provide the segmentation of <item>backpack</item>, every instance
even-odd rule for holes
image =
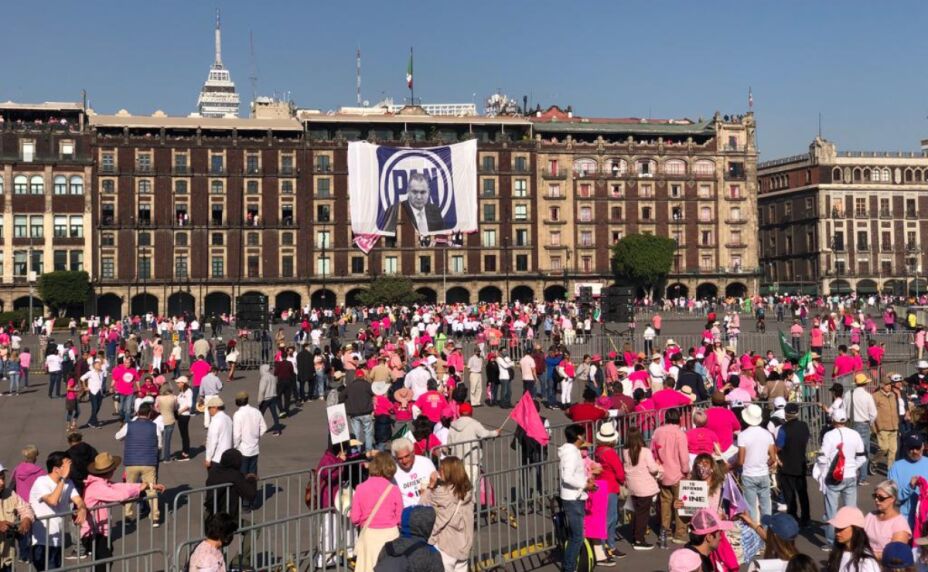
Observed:
[[[566,547],[569,537],[569,528],[566,517],[561,506],[559,497],[551,499],[549,507],[553,515],[554,529],[555,537],[558,545],[562,547],[562,554]],[[584,538],[578,557],[578,561],[575,570],[578,572],[593,572],[596,567],[596,556],[592,545],[588,539]]]

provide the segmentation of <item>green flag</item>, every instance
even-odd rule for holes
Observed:
[[[785,358],[789,360],[794,361],[798,360],[800,356],[799,352],[793,348],[791,344],[789,339],[783,331],[779,331],[779,336],[781,348]]]
[[[798,363],[798,369],[797,374],[800,379],[800,381],[804,382],[805,371],[808,365],[812,361],[811,355],[811,351],[804,354],[800,359]]]

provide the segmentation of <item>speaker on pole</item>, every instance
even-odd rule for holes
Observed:
[[[614,286],[603,289],[601,299],[601,313],[605,322],[630,322],[634,314],[634,301],[635,287]]]

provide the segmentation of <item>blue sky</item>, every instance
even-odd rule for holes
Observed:
[[[143,115],[161,109],[172,115],[188,115],[212,60],[214,9],[222,8],[224,60],[246,101],[251,96],[249,32],[254,33],[259,94],[290,93],[299,106],[332,109],[355,102],[355,50],[360,44],[363,60],[363,98],[374,101],[385,95],[400,100],[407,95],[404,79],[410,44],[415,47],[416,96],[427,102],[479,102],[498,89],[521,101],[523,94],[540,104],[572,105],[577,114],[592,116],[708,117],[715,111],[737,114],[746,110],[748,86],[753,88],[762,160],[804,152],[817,131],[819,111],[823,114],[823,133],[845,150],[917,150],[921,139],[928,138],[928,96],[924,38],[928,4],[912,0],[882,3],[858,1],[626,1],[590,2],[509,1],[431,2],[305,1],[95,0],[88,2],[32,0],[6,3],[0,44],[5,52],[0,98],[20,101],[77,100],[85,88],[96,111],[110,114],[121,108]]]

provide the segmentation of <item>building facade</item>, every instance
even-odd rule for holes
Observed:
[[[2,288],[0,296],[0,307],[5,310],[29,308],[30,302],[40,310],[42,305],[33,288],[35,278],[43,273],[58,270],[90,270],[92,258],[92,231],[91,186],[93,167],[90,139],[82,105],[66,103],[20,104],[0,103],[0,202],[3,214],[0,242],[2,246]]]
[[[928,285],[924,279],[925,259],[921,237],[928,236],[928,219],[919,218],[919,214],[928,213],[928,159],[925,153],[871,152],[840,152],[833,143],[816,137],[806,154],[762,163],[759,167],[760,190],[758,198],[761,262],[764,278],[763,291],[796,292],[815,294],[850,293],[869,294],[881,292],[898,294],[924,292]]]
[[[671,121],[580,118],[554,107],[533,117],[434,117],[417,107],[386,115],[277,113],[252,119],[166,116],[98,115],[69,104],[50,109],[10,105],[2,110],[4,213],[4,308],[23,307],[30,266],[38,273],[56,268],[89,270],[94,288],[93,311],[114,316],[147,311],[213,313],[234,311],[235,297],[250,292],[266,293],[276,308],[354,304],[363,288],[386,273],[409,276],[426,301],[505,301],[570,298],[585,284],[597,290],[611,282],[610,246],[627,234],[641,232],[676,238],[679,246],[667,294],[709,296],[745,293],[756,289],[755,211],[756,161],[753,116]],[[479,231],[466,235],[462,246],[420,246],[413,228],[400,223],[396,237],[383,237],[368,255],[354,246],[349,219],[347,143],[358,139],[399,146],[433,146],[473,138],[478,141]]]

